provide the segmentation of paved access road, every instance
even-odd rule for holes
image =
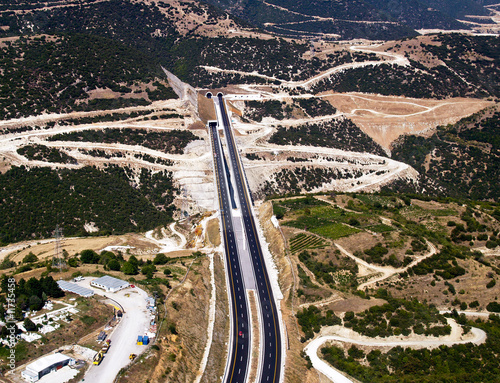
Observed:
[[[236,240],[233,228],[232,219],[232,207],[228,192],[228,185],[225,176],[225,171],[222,150],[216,124],[210,122],[209,127],[213,153],[215,178],[216,179],[223,238],[226,257],[226,265],[228,272],[228,287],[231,298],[231,339],[232,343],[229,355],[229,362],[226,369],[226,383],[242,383],[246,382],[247,373],[250,357],[250,347],[249,314],[248,310],[247,297],[240,265]]]
[[[107,297],[121,305],[124,310],[123,316],[120,322],[110,337],[111,341],[111,345],[100,365],[91,365],[86,373],[84,378],[86,382],[99,383],[112,383],[121,369],[130,363],[129,356],[131,353],[140,354],[145,351],[147,347],[138,345],[136,343],[138,335],[144,335],[149,328],[150,320],[150,315],[146,307],[146,301],[147,293],[143,290],[139,288],[129,288],[113,293],[108,293],[90,286],[90,281],[96,278],[87,277],[76,284],[92,289],[96,294]]]
[[[247,190],[245,177],[230,124],[225,107],[223,97],[220,93],[217,98],[220,108],[224,131],[236,184],[236,191],[239,199],[245,230],[254,271],[260,305],[262,339],[260,381],[264,383],[270,382],[279,383],[281,379],[282,355],[282,344],[279,318],[261,247],[254,218],[251,209],[251,198]]]

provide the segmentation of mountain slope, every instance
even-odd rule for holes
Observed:
[[[441,0],[437,1],[423,0],[393,0],[389,1],[375,0],[349,0],[329,1],[313,0],[309,1],[301,0],[208,0],[209,2],[267,30],[285,35],[316,35],[328,38],[334,35],[342,39],[357,38],[380,39],[394,39],[415,35],[414,29],[470,29],[467,25],[456,19],[469,15],[489,15],[489,11],[484,6],[483,1],[473,0]]]
[[[492,109],[488,109],[460,121],[455,125],[439,128],[437,132],[430,137],[406,136],[396,143],[392,152],[393,158],[411,165],[421,174],[419,185],[415,185],[416,191],[458,197],[467,197],[475,199],[489,199],[498,200],[500,196],[500,112],[497,107]]]

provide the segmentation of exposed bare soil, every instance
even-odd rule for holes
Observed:
[[[417,99],[356,93],[335,94],[329,93],[323,93],[323,98],[327,100],[350,119],[375,141],[385,148],[390,149],[390,144],[403,134],[432,134],[437,126],[451,124],[478,111],[494,104],[494,102],[478,99],[455,98],[443,100]]]

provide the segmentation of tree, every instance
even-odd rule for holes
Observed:
[[[154,273],[156,270],[156,269],[155,265],[151,264],[147,264],[142,267],[141,271],[143,275],[146,275],[147,279],[149,279],[153,278]]]
[[[121,266],[119,261],[116,259],[111,259],[107,265],[109,269],[115,271],[119,271]]]
[[[99,256],[95,251],[87,249],[88,250],[83,250],[80,254],[80,258],[83,264],[84,263],[91,264],[95,264],[99,262]]]
[[[30,310],[35,311],[37,311],[43,308],[44,304],[43,300],[39,297],[36,295],[32,295],[29,300],[29,306]]]
[[[70,267],[74,267],[75,268],[79,266],[78,259],[79,258],[73,257],[69,259],[68,260],[68,264]]]
[[[128,262],[124,262],[121,268],[121,270],[124,274],[129,275],[134,275],[138,274],[138,267],[127,261]]]
[[[139,261],[133,254],[131,257],[130,255],[128,262],[136,267],[138,267],[140,262]]]
[[[30,319],[29,318],[25,318],[23,324],[26,331],[36,331],[38,328],[36,324]]]
[[[500,304],[497,302],[490,302],[486,307],[486,309],[490,312],[500,312]]]
[[[38,261],[38,257],[34,254],[32,252],[28,252],[30,253],[28,254],[24,257],[22,262],[25,263],[33,263]]]
[[[42,285],[39,280],[34,277],[32,277],[26,282],[25,289],[26,295],[31,297],[31,296],[35,295],[41,297],[42,293],[43,293],[44,289]]]
[[[49,296],[54,298],[58,298],[64,296],[65,294],[64,292],[59,286],[52,276],[48,276],[46,277],[42,277],[40,281],[41,284],[43,288],[43,291]]]
[[[155,258],[153,262],[156,265],[163,265],[167,263],[168,261],[168,259],[165,254],[161,253],[158,253],[155,257]]]

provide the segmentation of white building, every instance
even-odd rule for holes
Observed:
[[[115,292],[126,288],[130,286],[128,282],[109,276],[104,276],[90,282],[90,285],[104,290],[107,292]]]
[[[57,282],[60,288],[64,291],[65,291],[77,294],[84,297],[90,297],[94,295],[94,291],[90,289],[77,285],[77,284],[61,280]]]
[[[29,382],[36,382],[45,375],[58,370],[66,365],[74,363],[74,359],[60,353],[55,353],[41,358],[29,364],[26,368],[21,374],[22,378]]]

